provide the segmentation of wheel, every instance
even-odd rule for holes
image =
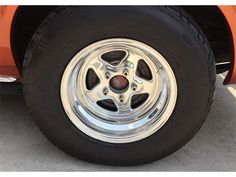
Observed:
[[[185,12],[178,8],[160,7],[110,7],[73,7],[59,8],[54,12],[40,25],[28,47],[25,59],[23,78],[26,101],[33,115],[35,122],[46,137],[61,149],[81,159],[92,162],[114,165],[135,165],[150,162],[161,158],[179,149],[196,133],[206,118],[212,102],[215,85],[215,70],[212,52],[203,33],[190,17]]]

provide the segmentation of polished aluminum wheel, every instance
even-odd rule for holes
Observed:
[[[174,109],[177,97],[177,86],[174,74],[169,64],[161,54],[149,46],[141,42],[135,40],[119,38],[114,38],[96,42],[86,47],[77,54],[72,59],[65,69],[61,82],[61,98],[63,106],[68,117],[77,128],[92,138],[106,142],[115,143],[127,143],[137,141],[152,135],[166,123]]]

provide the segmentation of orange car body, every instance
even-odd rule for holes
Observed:
[[[13,19],[18,7],[19,6],[0,6],[0,76],[3,77],[9,77],[20,78],[19,70],[18,69],[15,63],[12,51],[11,44],[11,32]],[[233,40],[233,44],[234,54],[232,62],[231,68],[226,78],[226,79],[225,83],[230,84],[236,84],[236,6],[219,6],[220,9],[224,15],[227,21],[230,28]]]
[[[11,30],[13,19],[17,9],[17,6],[0,6],[0,76],[4,76],[8,77],[9,76],[17,78],[20,78],[20,75],[17,67],[14,60],[12,51],[11,46]]]

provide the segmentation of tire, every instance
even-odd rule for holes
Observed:
[[[25,96],[26,102],[32,112],[35,123],[46,137],[57,146],[63,150],[83,160],[103,164],[128,166],[126,165],[136,165],[154,161],[162,158],[176,151],[192,138],[199,129],[205,120],[210,109],[215,88],[215,75],[214,57],[204,34],[192,19],[181,8],[165,7],[130,7],[66,7],[56,9],[40,26],[35,33],[28,47],[24,63],[23,79]],[[78,128],[68,117],[61,99],[61,95],[60,91],[63,74],[68,64],[75,55],[87,46],[102,40],[113,38],[125,38],[139,41],[144,43],[161,53],[172,69],[177,83],[177,98],[173,112],[169,118],[162,127],[150,135],[137,141],[120,143],[102,141],[93,137],[89,136]]]

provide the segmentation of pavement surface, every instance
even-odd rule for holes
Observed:
[[[159,161],[139,166],[129,167],[116,167],[100,165],[85,162],[72,157],[63,152],[53,145],[42,135],[33,122],[25,103],[20,87],[14,84],[10,85],[0,85],[0,171],[236,171],[236,86],[222,86],[223,75],[218,75],[217,80],[217,86],[215,100],[207,120],[203,126],[193,139],[182,148],[171,155]]]

